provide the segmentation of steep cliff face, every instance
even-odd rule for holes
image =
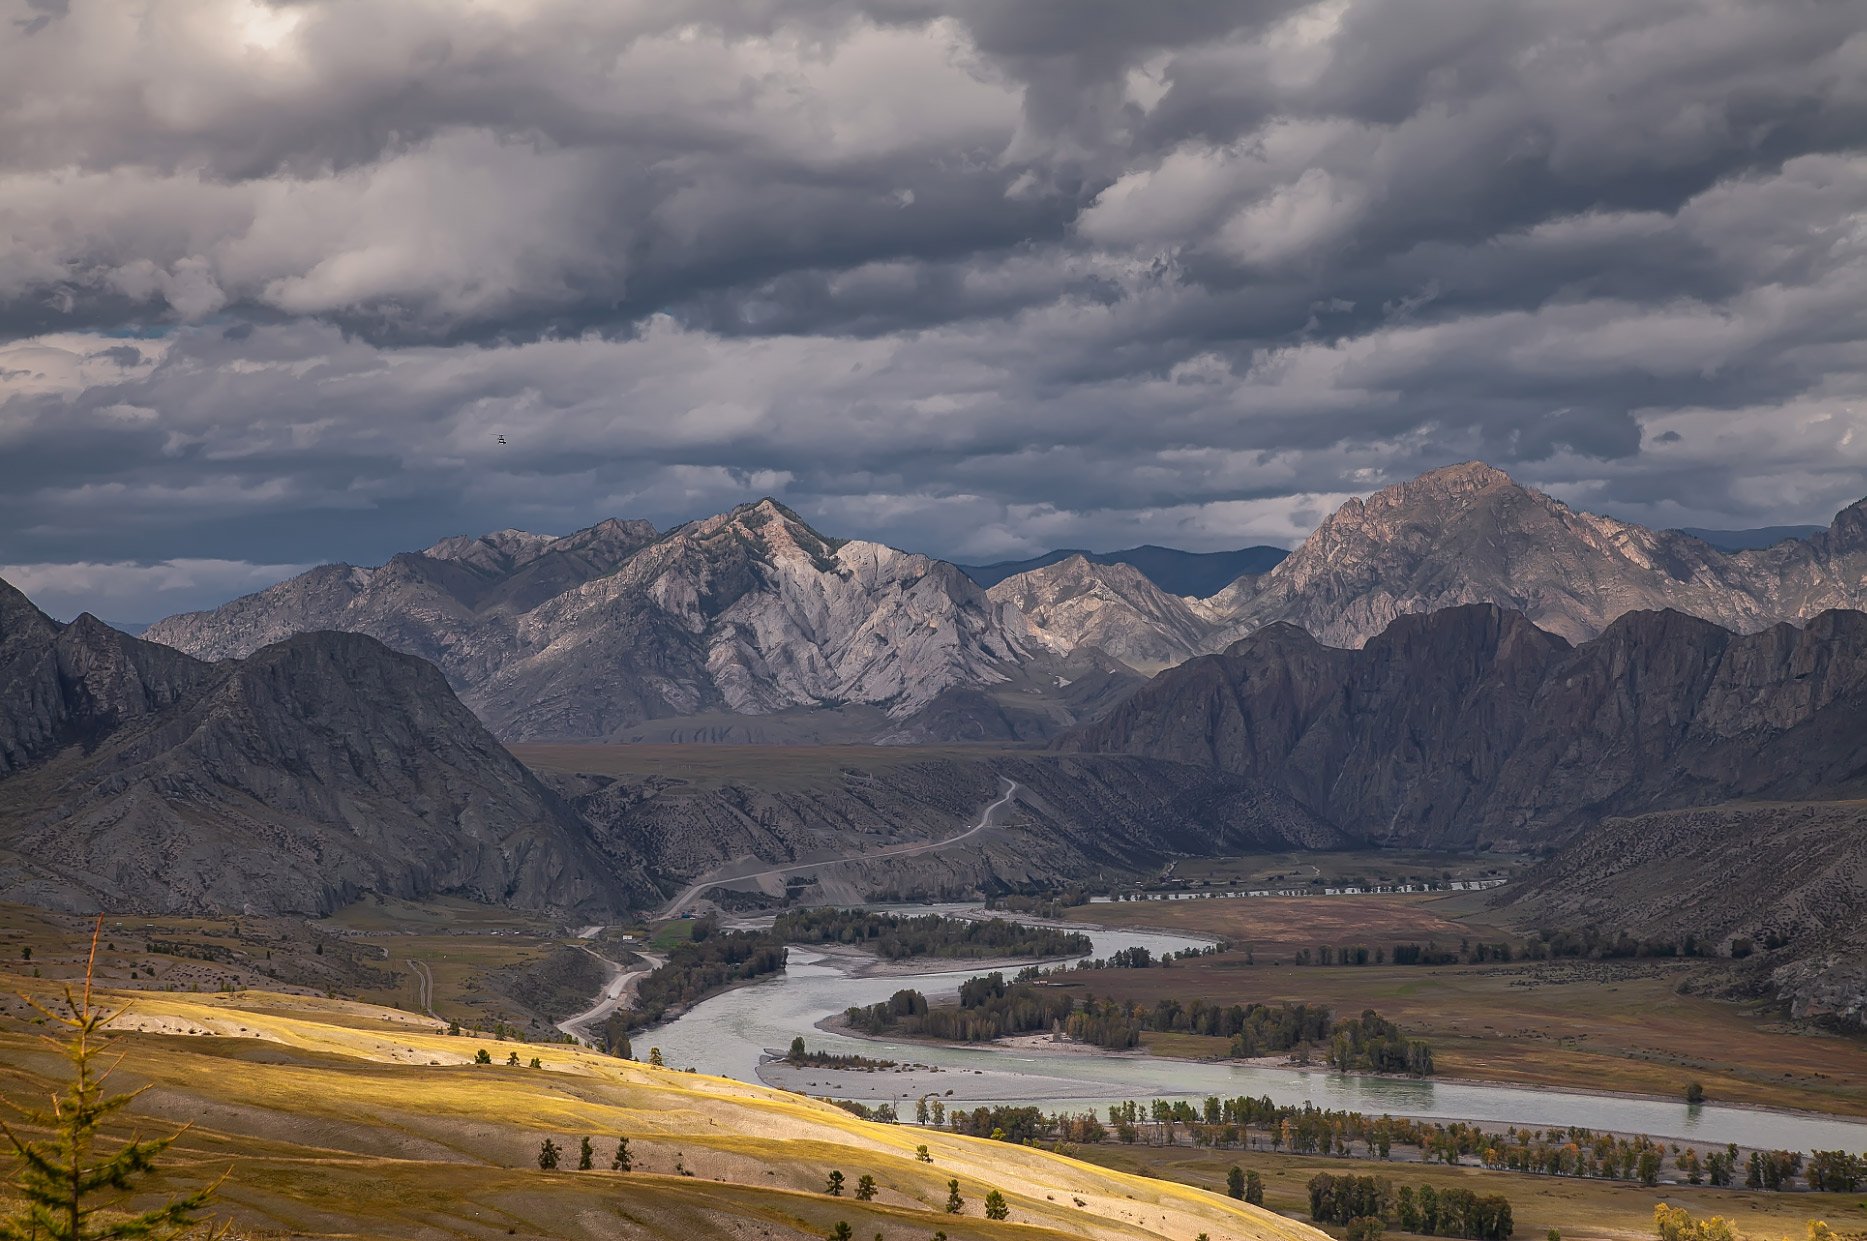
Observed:
[[[1628,611],[1675,609],[1739,632],[1753,632],[1783,620],[1801,620],[1832,608],[1859,608],[1867,596],[1867,511],[1858,504],[1843,512],[1823,535],[1730,554],[1679,531],[1658,531],[1575,510],[1478,462],[1439,469],[1338,509],[1285,561],[1261,577],[1242,579],[1206,602],[1223,620],[1212,641],[1220,646],[1274,622],[1295,623],[1331,645],[1357,646],[1386,629],[1397,617],[1482,601],[1521,612],[1540,627],[1576,642],[1592,638]]]
[[[1164,673],[1100,720],[1059,739],[1058,748],[1079,752],[1122,752],[1210,765],[1282,787],[1324,819],[1357,838],[1384,843],[1434,846],[1541,845],[1609,815],[1719,802],[1738,797],[1802,798],[1846,795],[1867,785],[1867,614],[1826,612],[1799,629],[1784,625],[1744,636],[1678,613],[1630,613],[1578,648],[1492,605],[1469,605],[1425,616],[1404,616],[1359,651],[1326,647],[1293,626],[1272,626],[1229,649]]]
[[[0,582],[0,684],[9,688],[0,711],[0,897],[66,908],[186,913],[239,912],[324,914],[368,891],[408,897],[447,893],[529,908],[613,910],[655,899],[638,866],[603,859],[582,820],[494,741],[432,666],[362,636],[325,633],[289,638],[241,660],[211,664],[117,633],[88,616],[60,627]]]

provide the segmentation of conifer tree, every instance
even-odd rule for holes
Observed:
[[[542,1170],[555,1170],[559,1165],[561,1154],[561,1150],[552,1138],[547,1137],[541,1144],[537,1157],[538,1166]]]
[[[826,1191],[831,1196],[841,1196],[844,1184],[844,1174],[839,1170],[834,1170],[829,1173]]]
[[[590,1170],[593,1168],[594,1152],[592,1140],[586,1135],[581,1140],[578,1167],[580,1171]]]
[[[1009,1218],[1009,1207],[1000,1191],[993,1189],[988,1192],[984,1201],[984,1207],[985,1217],[990,1220],[1001,1221]]]
[[[110,1069],[97,1067],[105,1030],[128,1009],[100,1009],[92,999],[95,961],[103,921],[100,915],[94,929],[81,993],[65,987],[62,1011],[23,996],[44,1018],[67,1031],[63,1038],[46,1037],[72,1067],[68,1087],[52,1096],[47,1110],[10,1105],[26,1127],[47,1130],[51,1136],[35,1141],[1,1120],[0,1131],[19,1161],[9,1189],[22,1204],[13,1215],[0,1219],[0,1241],[127,1241],[174,1236],[193,1225],[219,1183],[137,1213],[126,1212],[121,1204],[155,1165],[155,1161],[186,1129],[164,1138],[148,1140],[135,1136],[107,1156],[97,1148],[100,1126],[141,1094],[106,1095],[105,1088]]]
[[[1240,1200],[1244,1199],[1245,1187],[1245,1175],[1243,1169],[1237,1165],[1233,1165],[1227,1172],[1227,1192],[1230,1197]]]
[[[611,1171],[632,1171],[633,1163],[629,1148],[629,1140],[625,1137],[619,1137],[611,1166]]]
[[[949,1192],[945,1206],[946,1213],[955,1214],[960,1214],[963,1210],[964,1203],[960,1193],[958,1179],[950,1179],[949,1184]]]
[[[872,1174],[863,1174],[858,1181],[855,1196],[857,1200],[866,1202],[874,1199],[877,1189],[877,1184]]]

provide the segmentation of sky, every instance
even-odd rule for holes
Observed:
[[[1823,523],[1867,488],[1867,0],[1325,0],[0,0],[0,573],[50,610],[137,621],[221,601],[323,561],[375,562],[450,534],[512,527],[563,533],[617,515],[669,525],[773,494],[823,529],[964,560],[1006,559],[1056,547],[1293,545],[1340,501],[1449,462],[1479,457],[1578,506],[1661,527]]]

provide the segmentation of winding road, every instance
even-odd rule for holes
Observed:
[[[1003,796],[985,808],[978,822],[959,834],[940,840],[893,846],[865,853],[780,866],[714,874],[693,884],[679,894],[662,912],[663,919],[675,917],[705,890],[725,883],[771,877],[845,863],[911,856],[959,844],[990,827],[993,814],[1014,799],[1019,786],[1008,778],[1000,777],[1007,787]],[[758,867],[760,863],[750,862],[739,865]]]
[[[632,996],[636,982],[667,961],[665,956],[643,952],[638,953],[643,963],[633,968],[625,968],[585,946],[585,950],[613,972],[592,1007],[555,1024],[558,1030],[581,1042],[594,1044],[585,1028],[607,1018],[611,1012],[625,1005]]]
[[[438,1021],[440,1019],[432,1008],[433,988],[433,978],[428,966],[422,962],[411,958],[407,961],[415,975],[418,983],[419,1002],[422,1010],[428,1016]]]

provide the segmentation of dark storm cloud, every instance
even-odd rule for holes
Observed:
[[[1517,0],[1511,4],[1022,0],[641,0],[632,4],[158,0],[141,15],[100,0],[14,2],[33,35],[0,44],[0,563],[71,599],[119,581],[116,616],[250,585],[266,566],[374,558],[451,533],[510,524],[563,530],[617,513],[672,523],[769,490],[841,532],[964,556],[1150,541],[1205,547],[1295,539],[1337,500],[1449,460],[1481,455],[1567,497],[1661,525],[1817,521],[1867,490],[1861,411],[1867,385],[1867,2],[1848,0]]]

